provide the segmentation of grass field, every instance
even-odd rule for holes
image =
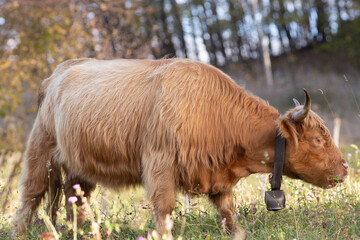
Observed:
[[[226,235],[219,216],[213,207],[206,198],[201,196],[191,199],[191,211],[187,212],[184,195],[179,194],[175,209],[168,224],[172,231],[173,239],[241,239],[245,236],[249,239],[360,239],[360,155],[355,145],[344,150],[350,166],[350,174],[345,182],[330,190],[325,190],[306,184],[301,181],[284,178],[282,188],[286,194],[286,209],[278,212],[270,212],[266,210],[260,188],[258,175],[254,175],[240,181],[234,191],[236,220],[239,230],[239,235]],[[132,189],[116,192],[102,189],[98,187],[91,198],[89,219],[82,228],[75,231],[78,235],[74,236],[73,226],[65,221],[65,208],[61,207],[58,213],[58,220],[54,230],[50,226],[47,215],[43,209],[46,204],[42,204],[28,234],[25,239],[56,239],[51,236],[63,239],[96,239],[97,226],[103,239],[156,239],[156,235],[152,233],[155,227],[155,222],[152,213],[152,207],[145,198],[143,188]],[[0,174],[0,198],[2,205],[7,197],[9,200],[3,208],[0,217],[0,239],[12,239],[12,230],[11,221],[18,206],[18,193],[16,189],[17,178],[7,184],[12,167],[11,163],[3,161]],[[66,199],[62,199],[63,206]],[[47,235],[47,231],[53,233]]]

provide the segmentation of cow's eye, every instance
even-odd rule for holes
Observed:
[[[324,140],[320,137],[316,139],[317,143],[320,143]]]

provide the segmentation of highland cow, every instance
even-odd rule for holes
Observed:
[[[278,130],[287,142],[283,174],[292,178],[300,179],[323,188],[334,186],[345,179],[348,166],[341,153],[334,143],[327,128],[320,117],[310,110],[310,98],[307,92],[304,106],[297,106],[281,116],[277,110],[264,101],[241,88],[228,76],[212,66],[187,59],[139,60],[111,60],[78,59],[67,61],[59,65],[51,76],[43,81],[40,89],[38,113],[29,138],[19,185],[21,190],[21,205],[18,210],[15,224],[17,231],[24,231],[45,193],[50,192],[51,212],[54,220],[62,186],[61,168],[65,173],[64,191],[67,198],[75,194],[72,186],[79,183],[88,198],[97,183],[113,188],[143,184],[154,208],[157,232],[164,233],[164,217],[173,211],[177,189],[189,194],[206,194],[224,219],[227,230],[233,230],[233,200],[232,189],[239,179],[254,173],[268,173],[273,170],[275,138]],[[72,219],[70,210],[67,219]]]

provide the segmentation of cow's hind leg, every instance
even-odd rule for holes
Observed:
[[[74,221],[74,217],[73,213],[72,204],[69,200],[70,197],[77,196],[77,202],[76,200],[77,212],[76,218],[77,222],[77,226],[82,226],[85,216],[86,211],[83,200],[79,195],[78,197],[76,191],[77,190],[73,188],[76,185],[80,186],[81,191],[83,191],[83,193],[82,197],[86,197],[88,203],[92,191],[95,189],[96,185],[87,181],[72,173],[65,169],[66,175],[66,181],[64,186],[64,190],[66,199],[66,206],[67,220],[72,222]]]
[[[36,210],[42,199],[49,188],[49,181],[55,178],[49,178],[49,170],[51,169],[52,159],[52,153],[56,144],[54,138],[50,136],[47,132],[42,129],[38,121],[36,121],[31,132],[24,158],[19,186],[21,195],[21,200],[20,198],[21,205],[17,212],[16,217],[13,222],[16,232],[26,232],[26,225],[30,223],[33,214]]]
[[[227,191],[229,192],[220,193],[213,195],[209,195],[210,200],[215,206],[219,212],[223,221],[225,218],[225,228],[228,234],[235,230],[234,228],[233,219],[233,198],[232,191]]]
[[[50,167],[48,176],[50,185],[49,184],[48,195],[48,203],[47,212],[54,226],[56,222],[57,212],[62,195],[62,181],[61,166],[60,166],[54,161],[52,161],[52,163]]]

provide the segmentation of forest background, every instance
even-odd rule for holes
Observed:
[[[128,58],[150,58],[179,57],[195,59],[206,62],[218,67],[227,73],[240,85],[267,100],[282,112],[293,106],[292,97],[303,100],[302,88],[308,88],[313,100],[313,109],[326,120],[328,126],[332,130],[334,118],[342,119],[340,144],[358,143],[360,139],[360,109],[359,105],[360,87],[360,14],[359,2],[354,0],[198,0],[154,0],[150,1],[110,0],[97,1],[79,0],[64,1],[46,0],[39,1],[33,0],[0,0],[0,148],[3,156],[10,152],[23,151],[25,143],[36,113],[37,90],[42,80],[50,75],[56,65],[70,58],[90,57],[101,59]]]

